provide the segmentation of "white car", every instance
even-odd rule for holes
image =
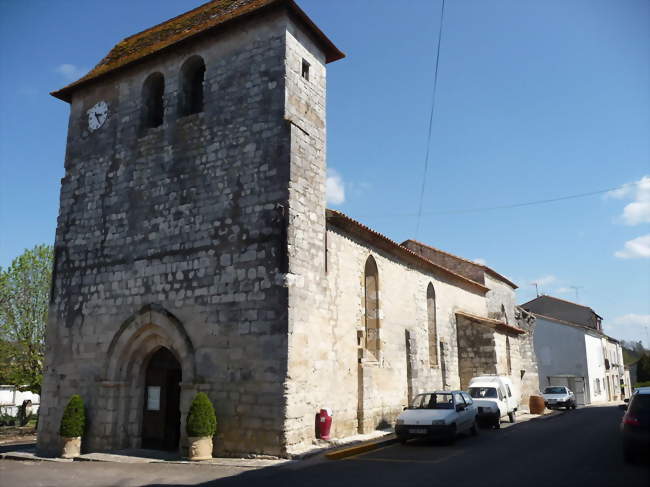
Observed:
[[[544,392],[542,395],[544,399],[545,405],[548,409],[553,409],[563,407],[566,409],[576,409],[576,401],[574,393],[571,390],[564,386],[550,386],[545,388]]]
[[[413,401],[411,406],[406,408],[399,416],[396,421],[395,432],[399,440],[403,444],[411,438],[441,438],[453,443],[457,434],[463,432],[469,432],[473,435],[479,434],[476,420],[477,410],[472,399],[465,391],[436,391],[417,395]]]
[[[469,385],[469,394],[471,395],[478,410],[478,419],[481,424],[488,425],[496,428],[500,428],[501,418],[507,416],[512,424],[516,421],[516,412],[518,409],[519,403],[517,395],[513,391],[514,388],[510,378],[503,376],[495,376],[482,376],[471,378]]]

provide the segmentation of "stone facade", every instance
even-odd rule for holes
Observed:
[[[282,11],[249,20],[244,28],[223,30],[217,38],[203,38],[137,64],[112,76],[109,80],[77,90],[72,97],[67,150],[55,251],[55,271],[48,331],[43,395],[47,401],[40,420],[39,447],[46,452],[54,448],[61,411],[69,395],[79,392],[87,402],[90,422],[85,448],[93,450],[138,446],[142,400],[142,364],[159,346],[169,347],[182,365],[181,414],[184,418],[195,390],[206,390],[214,402],[221,427],[216,446],[220,452],[254,452],[280,455],[286,451],[284,432],[287,356],[292,321],[300,318],[296,302],[303,287],[294,284],[293,276],[304,276],[303,265],[313,266],[312,249],[322,263],[323,248],[316,243],[301,247],[303,243],[324,241],[324,111],[325,77],[324,56],[298,24]],[[196,54],[205,61],[204,111],[181,118],[176,117],[178,74],[183,61]],[[165,78],[164,124],[140,133],[141,89],[146,78],[157,71]],[[87,110],[100,99],[108,101],[110,116],[104,127],[90,134],[87,127]],[[311,63],[309,82],[299,77],[302,57]]]
[[[292,11],[276,8],[156,53],[70,91],[71,113],[56,242],[38,444],[41,453],[56,453],[59,422],[69,395],[82,394],[89,414],[84,450],[105,450],[142,446],[146,383],[150,358],[164,347],[172,353],[180,371],[180,449],[188,448],[183,423],[195,392],[204,390],[215,405],[219,426],[215,442],[215,454],[261,454],[286,456],[310,446],[314,439],[314,414],[326,406],[334,410],[333,436],[341,437],[388,425],[417,392],[462,386],[461,359],[480,352],[484,364],[475,371],[503,371],[506,333],[513,332],[513,375],[535,356],[521,342],[515,311],[511,285],[469,265],[450,269],[400,245],[325,207],[326,153],[326,63],[330,58],[314,25]],[[205,65],[201,111],[179,117],[181,67],[198,56]],[[151,129],[141,123],[153,119],[143,98],[143,87],[152,74],[164,83],[162,123]],[[107,103],[110,114],[101,129],[88,130],[89,110],[101,100]],[[481,321],[464,327],[459,312],[505,326],[509,332],[486,332]],[[491,350],[477,350],[470,336],[485,336]],[[264,0],[268,4],[296,5],[288,1]]]

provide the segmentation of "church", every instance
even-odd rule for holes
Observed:
[[[313,445],[315,415],[322,408],[333,409],[333,437],[346,437],[391,425],[402,408],[420,391],[465,387],[472,376],[488,373],[510,375],[526,406],[528,395],[538,390],[536,361],[532,344],[533,318],[515,305],[515,284],[492,269],[416,241],[396,242],[342,213],[326,208],[326,65],[345,56],[293,0],[215,0],[121,41],[83,78],[51,94],[70,105],[65,171],[61,189],[37,447],[43,455],[57,452],[59,419],[71,394],[81,394],[88,408],[84,451],[102,451],[141,447],[186,452],[185,419],[192,399],[199,390],[208,394],[218,415],[215,455],[259,454],[288,457]]]

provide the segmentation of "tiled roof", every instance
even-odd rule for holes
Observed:
[[[416,265],[429,271],[440,272],[469,286],[484,293],[490,290],[481,284],[467,278],[435,263],[427,259],[370,228],[339,211],[327,209],[326,214],[328,223],[347,232],[351,232],[355,235],[398,258],[411,264]]]
[[[576,323],[541,314],[530,311],[528,312],[532,314],[537,318],[577,328],[580,328],[590,332],[595,335],[605,338],[611,341],[617,343],[621,342],[617,339],[612,337],[594,328]]]
[[[490,326],[498,330],[511,333],[517,334],[521,334],[526,333],[526,331],[516,326],[510,325],[505,322],[493,319],[472,314],[462,311],[456,311],[455,314],[459,316],[463,317],[471,321],[479,322]]]
[[[285,6],[306,25],[324,50],[327,62],[335,61],[345,56],[306,15],[293,0],[213,0],[196,8],[132,36],[126,38],[116,45],[100,63],[81,79],[51,94],[65,101],[70,101],[71,92],[79,86],[115,70],[124,67],[174,45],[218,28],[235,19],[239,19],[267,8]]]
[[[409,239],[401,244],[405,246],[408,242],[412,242],[416,244],[427,248],[463,262],[473,265],[481,269],[509,285],[515,289],[519,288],[517,285],[502,275],[487,266],[464,258],[450,253],[423,243],[413,239]]]

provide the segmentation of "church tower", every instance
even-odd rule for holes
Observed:
[[[88,418],[84,447],[87,451],[140,447],[181,450],[186,447],[184,421],[195,392],[205,391],[214,403],[218,420],[217,453],[287,454],[287,381],[294,326],[314,312],[307,297],[324,290],[325,254],[325,120],[326,64],[344,56],[292,0],[215,0],[121,41],[89,74],[52,95],[70,104],[69,128],[57,230],[38,444],[42,454],[57,451],[59,422],[70,395],[79,393],[86,403]]]

